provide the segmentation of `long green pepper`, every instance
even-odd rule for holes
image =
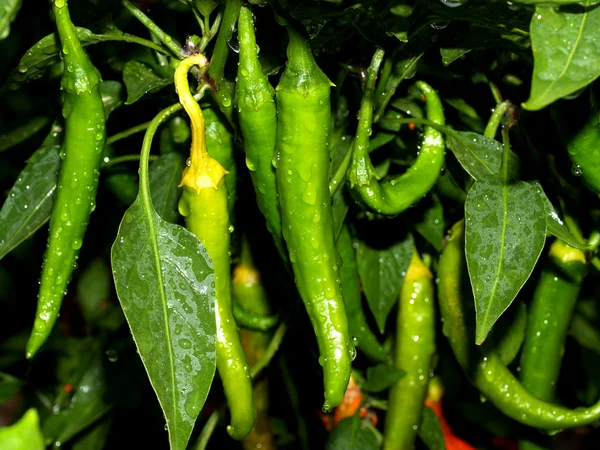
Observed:
[[[252,13],[247,7],[242,7],[238,22],[239,60],[236,88],[236,102],[240,126],[244,141],[244,149],[246,156],[246,164],[250,172],[256,195],[258,206],[266,221],[267,228],[273,237],[276,246],[281,255],[286,255],[285,245],[283,239],[277,193],[275,170],[272,164],[277,138],[277,111],[275,101],[275,92],[264,73],[258,58],[258,48],[256,42]]]
[[[432,277],[431,272],[414,252],[402,286],[398,312],[394,363],[397,368],[407,373],[391,387],[388,402],[388,409],[385,421],[383,450],[413,450],[419,426],[429,381],[432,359],[435,349],[435,310]]]
[[[52,3],[61,45],[65,68],[60,84],[64,93],[63,112],[65,119],[65,136],[61,153],[62,163],[59,176],[58,187],[50,220],[48,245],[43,264],[37,310],[33,330],[26,348],[27,358],[32,358],[47,339],[59,315],[60,307],[77,260],[91,212],[95,209],[95,201],[106,134],[104,109],[99,87],[101,76],[84,51],[70,17],[66,0],[57,0]]]
[[[587,267],[586,255],[580,250],[569,246],[557,239],[550,247],[547,267],[543,270],[530,306],[526,331],[520,362],[520,378],[523,385],[529,392],[541,400],[554,401],[557,381],[559,376],[566,337],[573,312]],[[530,441],[521,441],[518,446],[522,450],[545,449]]]
[[[316,64],[307,42],[296,30],[288,26],[290,40],[287,51],[288,57],[287,65],[276,90],[278,118],[276,155],[274,160],[281,212],[283,233],[299,292],[314,327],[320,352],[320,360],[324,370],[325,401],[323,408],[328,410],[340,404],[345,392],[351,369],[351,346],[345,309],[338,280],[339,270],[329,192],[329,173],[330,159],[328,144],[331,122],[330,90],[331,82]]]
[[[440,173],[444,162],[445,144],[443,134],[431,127],[425,127],[422,144],[417,159],[407,172],[391,180],[380,182],[369,156],[369,143],[373,118],[374,96],[376,77],[384,55],[383,50],[379,49],[375,53],[368,69],[359,112],[358,125],[354,145],[351,165],[347,175],[351,188],[364,204],[376,212],[385,215],[395,215],[404,211],[419,201],[434,185]],[[415,84],[425,97],[427,119],[435,123],[443,126],[445,122],[442,103],[436,91],[425,82],[419,81]]]
[[[501,360],[498,354],[493,351],[487,351],[485,345],[477,348],[472,345],[474,330],[469,328],[468,312],[473,313],[473,301],[467,276],[464,249],[464,222],[460,221],[452,227],[450,236],[440,258],[438,273],[438,297],[443,324],[443,333],[448,339],[456,359],[474,385],[486,399],[498,408],[501,412],[515,420],[529,426],[551,430],[587,425],[600,419],[600,401],[591,406],[571,409],[541,400],[530,393],[514,376]]]
[[[248,365],[232,311],[232,286],[230,264],[230,226],[228,208],[228,196],[224,177],[228,173],[219,162],[207,153],[205,138],[205,125],[201,109],[191,95],[187,79],[188,70],[195,65],[202,67],[206,66],[206,58],[198,53],[189,57],[180,62],[175,72],[175,84],[182,104],[190,117],[192,129],[192,144],[189,164],[184,171],[181,183],[183,190],[179,206],[180,213],[185,217],[186,227],[199,238],[211,257],[215,276],[217,343],[217,369],[221,378],[231,414],[231,423],[227,428],[230,435],[235,439],[241,440],[251,431],[256,414],[253,403],[252,385]]]

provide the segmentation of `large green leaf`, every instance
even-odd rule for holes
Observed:
[[[42,434],[39,425],[39,417],[35,408],[30,408],[18,422],[11,426],[0,428],[0,448],[4,450],[44,450],[45,448]]]
[[[390,364],[383,363],[368,368],[366,372],[366,379],[361,383],[361,387],[368,392],[380,392],[391,387],[394,383],[406,375],[406,372]]]
[[[569,95],[586,86],[600,76],[600,7],[590,0],[581,5],[564,6],[557,9],[550,6],[537,6],[531,22],[530,32],[534,61],[534,67],[530,97],[522,106],[530,110],[538,110],[565,96]]]
[[[173,152],[163,155],[157,160],[153,162],[149,169],[149,176],[152,201],[159,216],[168,222],[173,223],[177,222],[179,215],[177,207],[181,192],[178,186],[185,166],[185,162],[181,154]]]
[[[413,250],[413,240],[410,234],[406,239],[382,250],[369,247],[366,243],[359,241],[357,252],[358,271],[362,282],[365,295],[370,308],[376,320],[377,325],[381,333],[384,332],[386,320],[400,293],[402,283],[410,262]]]
[[[56,189],[57,179],[57,172],[60,166],[60,147],[54,146],[50,147],[43,147],[36,151],[28,161],[27,165],[9,192],[0,212],[0,260],[38,229],[49,219],[53,204],[52,196]]]
[[[465,233],[465,246],[467,263],[475,300],[476,318],[476,342],[480,345],[484,340],[497,320],[510,305],[532,272],[544,246],[546,235],[546,215],[543,203],[535,187],[525,181],[512,184],[477,181],[469,191],[465,205],[466,228]]]
[[[197,416],[204,403],[214,376],[216,365],[216,355],[213,271],[208,254],[198,239],[181,226],[171,224],[161,219],[152,206],[144,202],[141,194],[125,214],[112,250],[113,275],[118,296],[149,379],[157,395],[165,417],[172,450],[185,450]]]

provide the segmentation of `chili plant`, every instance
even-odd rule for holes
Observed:
[[[0,225],[0,450],[159,448],[175,450],[215,448],[409,450],[599,448],[600,411],[600,258],[600,116],[596,80],[600,75],[600,4],[593,0],[394,0],[256,0],[36,1],[0,0],[0,184],[3,196]]]

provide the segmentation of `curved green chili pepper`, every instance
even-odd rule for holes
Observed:
[[[432,359],[435,348],[435,310],[432,277],[431,273],[415,251],[402,285],[397,320],[396,342],[394,363],[397,368],[407,373],[390,388],[385,425],[383,449],[412,449],[417,435],[429,381]]]
[[[336,243],[336,247],[341,259],[342,263],[340,270],[340,281],[348,322],[348,326],[350,335],[357,340],[356,346],[370,358],[376,361],[384,362],[390,359],[382,344],[377,339],[371,330],[363,309],[355,250],[353,246],[352,239],[348,225],[342,227],[341,231]]]
[[[448,339],[457,360],[473,384],[484,396],[502,412],[515,420],[530,426],[549,430],[586,425],[600,419],[600,401],[589,407],[582,407],[571,410],[562,406],[540,400],[529,392],[514,376],[495,352],[486,350],[485,345],[477,348],[472,346],[474,330],[468,325],[475,322],[467,319],[466,314],[473,315],[473,301],[468,282],[464,252],[464,223],[462,220],[453,226],[448,242],[440,257],[438,273],[438,296],[443,323],[443,333]]]
[[[580,250],[569,246],[557,239],[550,247],[549,256],[549,263],[542,273],[534,294],[529,312],[525,338],[521,354],[520,367],[521,365],[520,377],[524,387],[532,394],[541,400],[554,401],[557,380],[559,376],[565,341],[572,315],[587,267],[586,255]],[[530,450],[543,448],[532,442],[521,441],[519,445],[521,450]]]
[[[186,227],[198,237],[210,255],[214,269],[215,277],[217,340],[217,369],[221,378],[231,414],[231,423],[227,429],[230,435],[237,440],[242,439],[251,431],[255,416],[252,393],[252,385],[247,362],[240,339],[232,310],[230,259],[230,228],[226,187],[224,178],[227,173],[218,161],[207,153],[205,138],[205,125],[202,112],[190,92],[186,75],[193,65],[206,66],[206,57],[196,53],[180,62],[175,73],[175,84],[181,102],[190,117],[192,129],[192,144],[189,164],[184,171],[181,183],[183,190],[179,206],[180,213],[185,217]]]
[[[352,161],[348,176],[351,188],[364,204],[378,213],[388,215],[399,214],[419,201],[434,185],[441,171],[444,161],[445,144],[443,134],[431,127],[425,127],[422,144],[417,159],[407,172],[398,177],[388,181],[380,182],[369,156],[369,139],[373,118],[373,95],[378,70],[385,54],[380,48],[375,54],[368,70],[361,103],[357,131],[353,149]],[[428,120],[443,126],[445,122],[441,100],[434,89],[424,82],[419,81],[415,84],[425,97]]]
[[[106,134],[104,109],[99,87],[101,76],[84,51],[70,17],[66,0],[52,2],[65,65],[61,85],[64,94],[63,115],[66,121],[64,142],[61,153],[62,163],[59,176],[58,187],[50,220],[50,231],[43,265],[36,317],[33,330],[26,349],[27,358],[33,357],[48,337],[59,315],[60,307],[77,260],[91,212],[95,209],[95,201]]]
[[[225,179],[225,183],[228,196],[228,205],[230,221],[234,221],[234,210],[236,195],[237,172],[235,163],[234,152],[234,137],[223,116],[212,107],[203,108],[203,113],[206,130],[206,145],[209,155],[218,161],[229,174]]]
[[[324,369],[325,402],[323,408],[327,411],[341,402],[349,379],[351,366],[351,347],[344,305],[338,281],[339,273],[329,192],[329,173],[330,157],[327,144],[331,124],[330,81],[317,65],[306,41],[296,30],[288,26],[290,41],[288,48],[288,63],[276,90],[278,121],[276,155],[274,161],[281,209],[283,233],[288,249],[298,289],[314,327],[321,355],[320,360]]]
[[[274,167],[272,163],[275,151],[277,132],[277,111],[275,103],[275,93],[267,78],[263,73],[258,57],[258,48],[256,42],[252,12],[244,6],[240,13],[238,24],[238,36],[240,52],[240,61],[238,67],[236,90],[236,102],[240,126],[244,141],[244,149],[246,156],[246,164],[250,172],[259,208],[266,220],[267,228],[273,237],[276,246],[281,255],[286,255],[285,245],[283,241]]]

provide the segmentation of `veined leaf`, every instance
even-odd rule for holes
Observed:
[[[181,192],[178,186],[181,178],[185,163],[181,154],[173,152],[163,155],[157,160],[153,162],[149,169],[149,176],[152,202],[156,209],[159,216],[168,222],[173,223],[177,222],[179,215],[177,207]]]
[[[376,435],[365,424],[361,419],[358,412],[354,416],[343,419],[333,430],[325,446],[326,450],[376,450],[380,448],[380,444],[377,440]]]
[[[0,259],[2,258],[35,232],[49,219],[54,201],[52,197],[57,185],[57,172],[60,166],[60,147],[52,146],[39,148],[29,160],[25,168],[9,192],[0,212]]]
[[[0,152],[4,151],[25,141],[47,126],[50,122],[50,118],[45,116],[39,116],[31,119],[25,124],[18,127],[4,134],[0,135]]]
[[[410,262],[413,250],[413,240],[410,234],[406,239],[386,249],[380,250],[371,248],[363,242],[359,242],[357,253],[358,270],[369,306],[376,320],[377,325],[381,333],[384,331],[386,320],[400,293],[402,283]]]
[[[127,92],[127,99],[125,103],[128,105],[133,103],[140,99],[144,94],[157,91],[165,87],[173,82],[173,78],[164,78],[155,73],[148,65],[138,61],[133,60],[127,62],[123,70],[123,80],[126,86]]]
[[[530,30],[532,47],[534,58],[534,67],[530,97],[522,106],[530,110],[538,110],[565,96],[570,94],[586,86],[600,76],[600,8],[591,1],[587,1],[580,5],[574,5],[555,8],[548,6],[537,6],[531,22]]]
[[[208,254],[198,239],[181,226],[171,224],[160,218],[152,206],[144,202],[141,194],[125,214],[111,253],[114,280],[118,296],[149,379],[157,395],[165,417],[172,450],[185,450],[196,419],[204,403],[214,376],[216,365],[216,342],[214,274]]]
[[[476,344],[483,343],[496,321],[510,305],[530,275],[543,249],[546,236],[546,215],[543,203],[535,187],[525,182],[506,184],[482,181],[478,181],[470,188],[465,205],[466,226],[465,233],[465,245],[467,264],[474,295],[476,315]]]

